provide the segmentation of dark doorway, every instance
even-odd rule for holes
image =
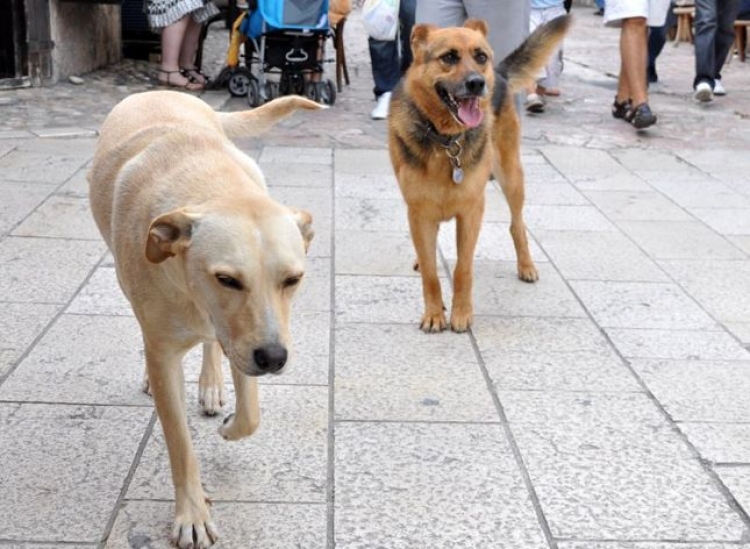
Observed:
[[[25,22],[23,0],[11,0],[0,3],[0,79],[17,78],[24,76],[23,69],[27,64],[26,40],[26,26]]]

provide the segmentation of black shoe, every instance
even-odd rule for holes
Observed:
[[[604,8],[598,8],[594,13],[594,15],[599,16],[603,16],[604,14]]]
[[[644,129],[656,123],[657,119],[656,115],[652,113],[651,109],[647,103],[643,103],[635,107],[631,107],[625,115],[625,119],[633,125],[637,129]]]
[[[612,116],[617,119],[625,119],[628,111],[631,107],[631,102],[629,99],[622,102],[618,103],[616,96],[614,102],[612,106]]]
[[[649,84],[658,82],[658,76],[654,68],[648,68],[647,71],[647,81]]]

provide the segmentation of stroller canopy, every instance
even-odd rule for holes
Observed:
[[[271,27],[282,29],[328,29],[328,0],[258,0],[258,7],[264,21]]]

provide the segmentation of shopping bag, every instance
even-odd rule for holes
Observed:
[[[363,24],[369,36],[377,40],[390,41],[395,40],[399,25],[399,0],[366,0],[363,9]]]

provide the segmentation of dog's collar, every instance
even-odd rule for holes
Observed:
[[[463,151],[462,138],[464,137],[464,133],[449,136],[439,133],[430,120],[425,123],[421,123],[417,125],[421,129],[423,137],[444,148],[453,169],[452,176],[454,184],[459,184],[463,182],[464,174],[461,163],[460,157]]]

